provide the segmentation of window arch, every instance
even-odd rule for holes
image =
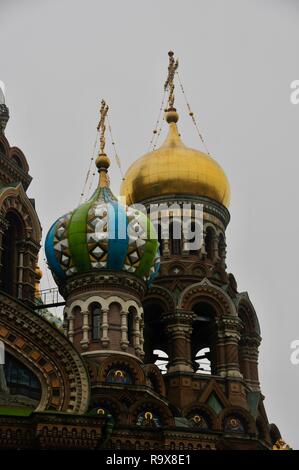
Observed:
[[[38,402],[41,398],[42,391],[40,382],[35,374],[27,367],[23,363],[17,359],[12,355],[6,351],[6,359],[4,367],[5,376],[8,387],[11,395],[18,395],[25,396],[29,398]]]
[[[163,256],[163,245],[162,228],[160,222],[157,226],[157,236],[159,244],[159,248],[160,256]]]
[[[178,219],[173,219],[173,220],[170,225],[169,236],[170,236],[170,240],[171,254],[174,255],[180,255],[181,253],[181,238],[182,240],[181,231],[181,221]]]
[[[202,238],[202,227],[200,223],[198,222],[192,221],[190,227],[190,240],[188,240],[191,249],[189,251],[190,255],[198,255],[203,241]],[[195,235],[191,238],[192,233],[193,234]],[[191,245],[193,244],[194,246]]]
[[[195,318],[193,324],[193,329],[191,337],[191,350],[193,366],[196,373],[211,374],[217,374],[217,363],[216,338],[215,336],[216,330],[214,318],[215,318],[215,313],[213,307],[208,302],[202,301],[195,304],[192,309],[195,315]]]
[[[24,238],[24,225],[17,213],[11,211],[6,214],[5,220],[7,223],[7,228],[4,233],[2,241],[2,256],[1,263],[2,261],[1,278],[1,288],[10,295],[17,296],[18,294],[19,259],[20,243]]]
[[[128,341],[131,346],[133,346],[134,336],[135,317],[137,314],[136,310],[134,307],[130,307],[128,311],[127,320],[128,334]]]
[[[213,260],[213,244],[215,233],[213,228],[209,226],[209,227],[206,228],[205,237],[205,247],[208,259]]]
[[[164,329],[161,325],[161,319],[162,315],[165,310],[164,304],[158,299],[152,298],[145,301],[144,306],[144,350],[145,354],[144,361],[146,363],[154,363],[157,359],[155,352],[157,350],[161,350],[167,354],[168,354],[168,343],[166,334]]]
[[[220,259],[223,259],[224,261],[226,254],[226,246],[225,239],[223,233],[220,233],[218,243],[218,252]]]
[[[102,313],[100,304],[96,302],[95,302],[90,305],[91,318],[91,330],[92,340],[95,341],[100,340],[101,334]]]

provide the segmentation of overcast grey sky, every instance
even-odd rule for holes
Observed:
[[[104,97],[110,105],[113,132],[124,170],[147,150],[160,104],[167,65],[167,51],[172,48],[180,60],[180,74],[192,107],[211,153],[223,167],[230,181],[232,193],[231,220],[227,233],[228,253],[228,268],[236,277],[240,291],[248,291],[259,317],[263,339],[260,351],[260,376],[269,420],[278,425],[285,440],[299,449],[298,419],[299,366],[290,364],[290,342],[299,338],[298,268],[299,264],[298,234],[299,164],[298,123],[299,107],[290,103],[290,82],[299,78],[298,48],[299,42],[299,6],[297,0],[188,0],[182,1],[102,0],[0,0],[0,42],[1,46],[0,79],[6,84],[7,102],[11,115],[6,134],[11,144],[19,146],[27,156],[33,181],[28,192],[34,198],[45,236],[52,222],[58,217],[78,204],[94,143],[100,98]],[[190,146],[201,148],[200,141],[186,112],[184,103],[177,89],[177,107],[180,114],[180,129],[184,142]],[[120,174],[112,158],[111,176],[113,190],[118,194]],[[42,287],[49,287],[45,273]],[[113,155],[108,142],[107,149]]]

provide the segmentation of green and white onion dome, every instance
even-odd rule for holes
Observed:
[[[122,205],[113,194],[110,189],[107,171],[110,164],[108,157],[104,153],[98,157],[96,162],[100,176],[99,185],[90,199],[72,211],[57,219],[48,232],[45,243],[45,250],[48,263],[56,282],[60,284],[72,276],[98,270],[124,271],[135,275],[150,283],[157,276],[159,268],[159,261],[158,242],[156,232],[149,218],[141,212],[133,208]]]

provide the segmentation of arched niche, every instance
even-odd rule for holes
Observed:
[[[216,333],[217,329],[215,321],[217,314],[214,306],[204,299],[199,299],[192,305],[192,310],[194,314],[194,318],[192,326],[191,343],[191,356],[194,369],[196,373],[212,374],[217,375],[217,335]]]
[[[157,365],[151,364],[147,364],[143,366],[146,378],[146,384],[151,388],[158,394],[164,396],[165,396],[166,392],[165,385],[161,372]]]
[[[99,341],[101,338],[102,313],[102,307],[100,303],[98,302],[91,302],[88,307],[90,315],[91,335],[91,340],[94,341]]]
[[[166,305],[160,298],[152,297],[147,299],[146,299],[143,305],[144,313],[144,351],[145,355],[144,360],[145,363],[155,363],[156,359],[154,352],[156,350],[163,350],[168,355],[167,344],[167,338],[165,330],[163,327],[162,318],[163,314],[166,310]]]
[[[179,256],[181,254],[182,248],[182,223],[180,219],[175,219],[174,217],[172,221],[170,224],[169,229],[170,247],[170,251],[171,255],[175,256]]]
[[[215,231],[213,227],[211,226],[207,226],[205,230],[205,235],[204,239],[206,255],[208,260],[213,261],[214,257],[214,247]]]
[[[25,234],[25,228],[23,220],[17,212],[13,210],[11,210],[6,213],[5,218],[6,229],[3,234],[2,243],[2,255],[1,260],[2,264],[1,273],[1,287],[3,291],[15,297],[19,297],[19,282],[23,282],[20,275],[21,264],[20,255],[22,248],[21,244],[24,240]]]

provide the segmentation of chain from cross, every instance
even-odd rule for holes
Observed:
[[[168,76],[166,80],[164,85],[164,89],[167,90],[168,88],[169,92],[168,103],[169,109],[173,109],[175,96],[174,95],[174,79],[175,73],[178,67],[179,63],[178,64],[178,59],[174,60],[174,53],[171,51],[168,52],[169,57]]]
[[[109,108],[104,99],[101,102],[100,115],[100,120],[98,124],[97,129],[100,133],[100,154],[104,154],[105,144],[105,129],[106,131],[105,121]]]

